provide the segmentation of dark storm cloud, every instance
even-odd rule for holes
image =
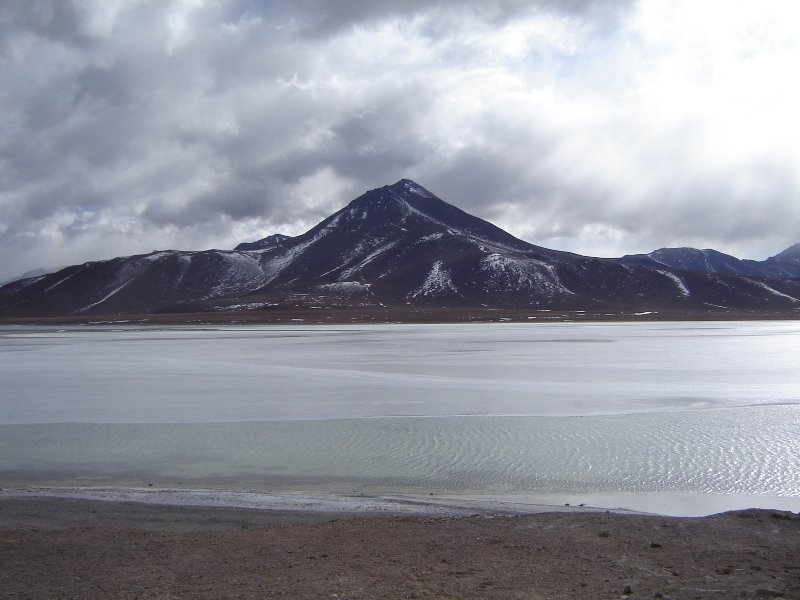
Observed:
[[[59,1],[45,0],[5,0],[0,6],[0,39],[7,43],[10,38],[26,31],[48,39],[65,43],[81,45],[86,43],[87,39],[82,30],[82,19],[73,1],[67,0]],[[0,50],[9,50],[1,42]]]
[[[623,11],[632,4],[627,0],[540,0],[532,2],[528,0],[454,0],[432,3],[428,0],[408,0],[401,2],[390,0],[342,0],[335,2],[323,0],[283,0],[263,2],[253,1],[239,3],[237,7],[241,14],[256,14],[269,15],[293,23],[298,29],[320,34],[334,33],[355,25],[367,25],[386,18],[410,18],[433,11],[439,15],[449,13],[464,15],[497,25],[502,24],[533,10],[582,15],[589,14],[596,16]]]
[[[147,202],[140,216],[152,225],[186,227],[214,221],[220,217],[225,217],[236,220],[280,213],[284,208],[280,199],[271,196],[268,189],[277,187],[264,176],[249,178],[241,176],[220,183],[211,191],[196,195],[185,203],[170,204],[162,198],[154,198]]]
[[[797,139],[786,126],[800,95],[786,75],[797,61],[787,17],[777,9],[709,11],[692,4],[663,1],[522,1],[254,0],[127,2],[47,0],[8,0],[0,5],[0,251],[13,258],[0,268],[0,278],[31,268],[169,247],[223,247],[279,231],[295,235],[366,190],[410,176],[446,199],[533,242],[578,251],[617,254],[673,244],[718,245],[727,250],[774,252],[796,240],[800,222]]]

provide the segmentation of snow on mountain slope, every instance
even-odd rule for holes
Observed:
[[[267,277],[257,257],[241,252],[229,252],[215,251],[214,255],[223,263],[216,272],[214,280],[209,287],[209,292],[207,297],[211,298],[250,290],[255,286],[264,285],[267,281]]]
[[[690,296],[690,291],[683,280],[675,274],[667,271],[662,270],[658,270],[658,272],[674,283],[679,292],[682,296],[686,297]]]
[[[399,243],[399,241],[394,241],[388,242],[382,238],[377,240],[372,240],[367,244],[360,245],[357,252],[350,256],[346,257],[342,267],[348,266],[338,274],[338,280],[343,281],[348,280],[362,270],[373,261],[382,255],[391,252]]]
[[[752,284],[766,291],[771,294],[779,297],[784,298],[794,303],[800,303],[800,299],[794,297],[788,294],[779,291],[762,281],[754,280],[749,280]]]
[[[546,249],[517,239],[501,229],[446,202],[415,182],[406,179],[366,192],[300,236],[291,237],[278,234],[237,246],[237,250],[167,251],[76,265],[41,277],[15,282],[0,288],[0,315],[17,316],[127,314],[160,311],[265,310],[274,305],[404,305],[536,307],[542,308],[663,310],[720,307],[793,310],[800,295],[800,282],[761,278],[750,273],[754,265],[717,252],[688,249],[666,250],[614,260],[599,259]],[[797,259],[791,251],[772,258],[773,272],[790,272]]]
[[[414,299],[422,297],[429,298],[438,298],[453,294],[458,294],[458,290],[454,284],[448,271],[444,267],[442,261],[435,261],[421,286],[407,295],[408,299]]]
[[[560,281],[553,267],[541,261],[502,255],[498,253],[493,253],[488,255],[481,260],[481,269],[488,271],[488,290],[500,293],[527,290],[528,292],[542,294],[551,298],[559,294],[573,294]]]

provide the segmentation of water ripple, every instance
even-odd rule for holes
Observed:
[[[663,491],[800,497],[800,407],[791,404],[716,410],[580,417],[494,417],[390,418],[242,423],[164,424],[45,424],[0,426],[0,476],[4,480],[36,482],[109,481],[152,479],[162,482],[210,486],[235,484],[252,487],[340,484],[364,489],[381,486],[412,490],[431,489],[468,493],[652,492]]]

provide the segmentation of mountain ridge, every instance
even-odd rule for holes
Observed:
[[[794,257],[775,255],[771,272],[784,274],[782,279],[739,273],[744,262],[715,251],[665,252],[627,256],[620,259],[598,259],[540,247],[517,238],[494,225],[451,205],[408,178],[368,191],[299,236],[276,235],[238,245],[235,250],[166,251],[74,265],[40,277],[14,282],[0,288],[0,316],[111,315],[140,313],[269,310],[278,306],[399,306],[555,308],[577,310],[715,310],[748,309],[795,310],[800,304],[800,282],[787,279]],[[726,264],[731,273],[683,268],[702,257],[708,268]]]
[[[661,248],[647,254],[627,255],[617,260],[624,264],[646,264],[651,261],[675,269],[756,277],[784,279],[789,278],[800,278],[800,244],[796,244],[783,251],[762,261],[742,259],[711,249],[699,249],[686,247],[670,248]]]

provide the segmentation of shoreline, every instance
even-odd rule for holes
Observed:
[[[388,511],[351,512],[272,510],[211,506],[182,506],[112,500],[0,496],[0,587],[7,598],[345,598],[352,600],[383,598],[541,599],[550,598],[796,598],[800,593],[800,515],[774,510],[746,510],[701,517],[675,517],[578,509],[514,515],[490,512],[463,514],[399,514]]]
[[[515,494],[481,493],[425,493],[400,490],[377,493],[347,493],[317,490],[285,490],[277,491],[219,488],[136,487],[116,486],[57,486],[14,484],[0,485],[0,503],[21,505],[29,501],[45,506],[56,506],[59,502],[101,505],[133,505],[158,510],[251,511],[263,515],[304,515],[313,519],[315,515],[338,515],[368,517],[378,515],[428,518],[478,516],[525,516],[547,513],[609,513],[674,518],[702,518],[730,512],[752,510],[777,511],[800,514],[800,498],[738,494],[707,494],[684,492],[644,492],[610,493],[606,492]],[[7,528],[8,514],[0,510],[0,529]]]
[[[16,490],[0,487],[0,530],[18,525],[26,514],[30,520],[26,526],[36,527],[41,522],[58,523],[61,510],[66,507],[63,524],[71,526],[95,526],[97,509],[119,515],[124,507],[133,508],[135,514],[184,511],[188,514],[210,512],[252,515],[260,520],[286,520],[287,516],[302,522],[312,522],[335,516],[354,518],[389,517],[434,518],[456,518],[482,516],[518,516],[547,513],[594,512],[613,512],[619,514],[649,514],[641,511],[590,506],[584,503],[571,505],[525,501],[525,497],[514,497],[467,495],[441,495],[437,496],[405,493],[369,494],[351,494],[303,491],[291,492],[275,492],[221,489],[187,489],[161,488],[16,486]],[[36,506],[36,510],[25,512],[25,504]],[[10,505],[22,510],[22,514],[9,511]],[[136,523],[127,519],[122,519],[126,526]]]
[[[124,325],[147,326],[207,325],[213,326],[236,325],[324,325],[411,324],[522,323],[595,322],[619,323],[634,322],[683,322],[793,321],[800,319],[800,309],[775,311],[715,308],[683,310],[648,308],[576,310],[572,309],[512,308],[435,307],[386,307],[370,306],[364,307],[330,306],[314,308],[299,305],[277,307],[261,310],[170,313],[69,315],[63,316],[0,316],[0,325],[60,326],[77,325]]]

